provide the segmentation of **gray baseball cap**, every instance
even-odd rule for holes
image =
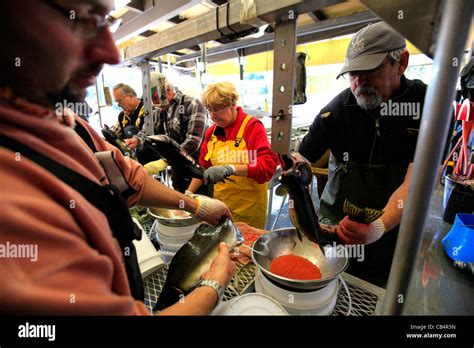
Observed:
[[[351,40],[347,49],[344,65],[337,77],[338,78],[344,73],[352,71],[362,71],[374,69],[382,63],[386,56],[387,52],[405,47],[406,43],[404,37],[394,30],[384,22],[379,22],[368,26],[358,31]]]

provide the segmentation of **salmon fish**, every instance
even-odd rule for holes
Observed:
[[[216,227],[203,222],[196,230],[193,236],[174,256],[170,264],[166,281],[154,310],[161,310],[177,302],[184,296],[191,292],[198,284],[203,274],[209,271],[212,262],[218,254],[218,246],[220,242],[224,242],[230,250],[240,245],[244,239],[238,229],[230,219],[224,219]]]
[[[289,202],[288,207],[290,219],[297,230],[300,241],[303,239],[303,235],[310,240],[318,244],[322,250],[324,245],[329,244],[336,238],[330,235],[329,232],[321,227],[310,195],[308,187],[312,182],[313,175],[311,169],[310,163],[303,156],[298,153],[294,153],[290,155],[279,155],[283,170],[279,179],[284,189],[289,194]]]
[[[178,143],[166,135],[157,135],[153,136],[145,137],[145,143],[147,147],[151,149],[165,159],[172,167],[175,172],[180,175],[188,178],[192,177],[194,178],[203,179],[204,170],[187,152],[182,149]]]

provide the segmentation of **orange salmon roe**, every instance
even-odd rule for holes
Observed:
[[[277,275],[288,278],[292,279],[303,280],[311,280],[320,279],[322,275],[318,267],[311,262],[306,258],[291,254],[276,257],[270,264],[270,272]]]

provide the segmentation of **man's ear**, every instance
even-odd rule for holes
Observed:
[[[403,75],[403,74],[407,68],[409,60],[409,52],[407,51],[401,52],[399,64],[398,73],[399,76]]]

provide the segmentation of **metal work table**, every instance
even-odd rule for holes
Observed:
[[[380,314],[385,290],[343,272],[342,276],[346,283],[351,297],[351,316],[359,316],[376,315]],[[252,264],[242,267],[238,266],[233,278],[224,292],[223,301],[228,301],[237,296],[256,291],[254,285],[254,281],[256,266]],[[145,304],[151,313],[153,308],[161,292],[165,282],[168,269],[168,266],[164,264],[152,274],[144,279],[145,289]],[[337,316],[346,316],[349,308],[348,296],[345,290],[341,285],[338,295],[337,303],[332,315]]]
[[[346,283],[351,297],[351,315],[361,316],[362,315],[379,315],[381,312],[385,290],[367,282],[343,272],[342,277]],[[237,296],[247,293],[255,291],[254,282],[256,271],[256,267],[252,262],[244,266],[238,264],[234,275],[232,279],[224,293],[223,301],[227,301]],[[168,270],[168,264],[162,264],[156,271],[144,278],[145,296],[145,304],[151,313],[154,306],[161,292],[165,282]],[[336,306],[332,315],[341,316],[347,315],[349,307],[348,297],[345,290],[341,285],[338,295]],[[143,223],[144,230],[151,239],[155,239],[151,234],[152,222]]]
[[[474,276],[461,273],[453,266],[453,262],[446,254],[442,245],[441,241],[453,226],[444,221],[442,204],[443,198],[443,188],[440,184],[436,189],[429,209],[429,213],[423,236],[422,245],[409,288],[403,314],[408,315],[474,315]]]
[[[460,272],[454,268],[452,261],[445,253],[441,241],[450,229],[452,225],[442,220],[442,214],[443,186],[438,186],[434,193],[434,198],[430,205],[429,215],[423,236],[422,246],[407,296],[404,315],[459,315],[474,314],[474,277]],[[352,299],[352,310],[351,315],[380,315],[386,290],[343,272],[343,278],[347,283]],[[234,277],[224,296],[224,300],[229,300],[235,296],[254,291],[255,266],[251,265],[243,268],[239,266]],[[164,265],[145,279],[145,304],[151,310],[160,293],[167,275],[167,266]],[[347,295],[342,287],[333,315],[346,315],[348,307]],[[148,234],[150,226],[144,225],[145,230]]]

